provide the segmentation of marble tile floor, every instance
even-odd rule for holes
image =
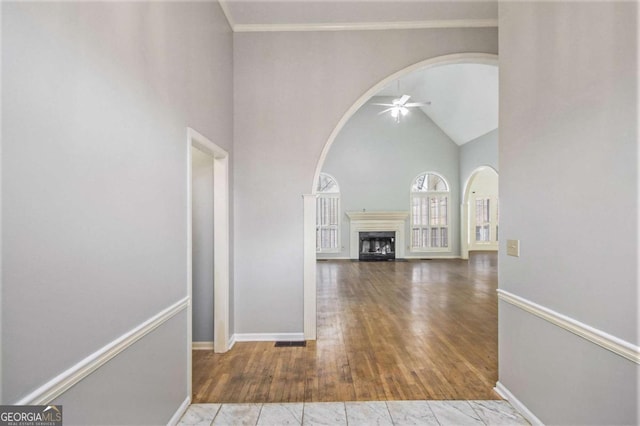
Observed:
[[[182,426],[227,425],[231,426],[246,425],[282,426],[287,425],[329,425],[333,426],[344,425],[352,426],[367,425],[434,425],[438,426],[491,425],[530,425],[507,401],[421,401],[330,402],[288,403],[244,404],[194,404],[189,407],[177,425]]]

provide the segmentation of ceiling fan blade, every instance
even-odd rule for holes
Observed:
[[[400,99],[399,101],[399,105],[402,106],[409,100],[411,96],[407,95],[403,95]]]
[[[431,102],[416,102],[412,103],[408,103],[403,106],[407,107],[415,107],[426,106],[431,104]]]
[[[393,104],[383,103],[371,103],[371,105],[386,106],[391,107],[395,106]]]
[[[378,113],[378,115],[381,115],[385,113],[394,109],[394,107],[390,107],[392,108],[388,108]]]

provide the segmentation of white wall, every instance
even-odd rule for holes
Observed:
[[[236,333],[302,332],[303,261],[302,257],[303,233],[302,194],[311,193],[315,169],[326,141],[342,116],[361,95],[390,74],[426,59],[447,54],[466,52],[497,53],[497,30],[493,28],[479,29],[449,29],[427,30],[234,34],[234,140],[235,228],[235,285]]]
[[[410,211],[410,188],[418,174],[427,171],[437,172],[445,178],[450,186],[450,251],[429,253],[429,257],[459,255],[459,209],[460,197],[458,147],[438,126],[419,109],[414,109],[397,124],[390,114],[378,115],[384,107],[365,104],[352,117],[334,141],[323,165],[323,171],[333,176],[339,182],[341,193],[341,236],[343,249],[337,254],[319,254],[318,258],[349,257],[350,226],[346,211]],[[410,218],[405,229],[406,240],[405,255],[425,257],[426,253],[410,253]],[[387,103],[393,98],[375,97],[372,102]]]
[[[598,2],[588,3],[562,2],[500,2],[500,166],[501,236],[521,240],[520,257],[510,257],[501,249],[499,261],[500,288],[635,345],[639,345],[638,252],[638,84],[637,3]],[[507,303],[501,301],[499,327],[499,380],[545,424],[639,424],[638,402],[639,365]]]
[[[227,23],[217,3],[116,2],[2,3],[2,221],[2,370],[3,402],[12,403],[187,295],[187,221],[186,217],[187,159],[186,126],[192,127],[231,152],[232,117],[227,105],[232,97],[232,37]],[[84,395],[99,396],[101,405],[118,412],[118,423],[136,423],[144,413],[146,423],[163,424],[187,396],[186,314],[180,313],[112,361],[105,372],[98,371],[61,396],[70,423],[111,423],[103,410],[83,409]],[[121,398],[131,386],[136,389],[135,402]]]
[[[213,157],[195,148],[192,148],[192,251],[192,269],[193,273],[192,290],[193,333],[192,340],[202,342],[214,342],[214,270],[213,257],[214,253],[213,240],[214,233],[213,224],[213,186],[214,172]]]

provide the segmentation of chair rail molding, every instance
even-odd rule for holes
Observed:
[[[190,297],[185,297],[166,308],[147,320],[96,351],[65,371],[14,403],[13,405],[42,405],[47,404],[89,375],[113,358],[176,315],[190,305]]]
[[[588,325],[538,304],[504,290],[498,288],[498,298],[503,301],[519,308],[551,323],[608,350],[637,364],[640,364],[640,347],[624,340]]]

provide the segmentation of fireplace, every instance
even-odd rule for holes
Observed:
[[[388,238],[390,247],[389,253],[385,253],[386,259],[403,259],[405,254],[404,248],[405,244],[405,232],[406,222],[409,216],[408,211],[347,211],[346,214],[349,218],[349,233],[350,237],[349,244],[349,251],[350,259],[356,260],[358,259],[362,260],[362,248],[361,233],[389,233],[384,238]],[[372,254],[368,251],[371,249],[371,242],[369,242],[369,246],[366,250],[365,260],[384,259],[380,254]],[[375,240],[373,248],[375,249]]]
[[[364,261],[393,260],[395,259],[395,245],[396,239],[394,231],[375,231],[373,232],[359,232],[359,260]]]

